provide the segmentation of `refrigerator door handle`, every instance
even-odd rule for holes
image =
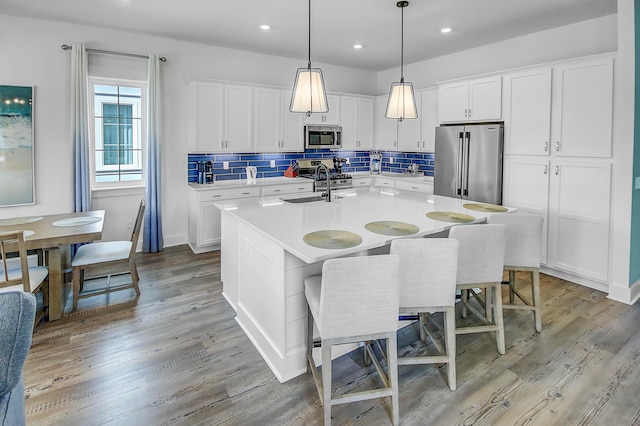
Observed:
[[[464,132],[460,132],[458,135],[458,153],[459,153],[457,161],[457,173],[458,177],[457,182],[457,195],[460,196],[462,195],[463,176],[464,162],[463,160],[464,144],[463,142]]]
[[[470,132],[464,132],[464,139],[463,146],[464,150],[463,155],[463,171],[464,175],[463,182],[463,194],[462,192],[463,197],[467,197],[469,194],[469,151]]]

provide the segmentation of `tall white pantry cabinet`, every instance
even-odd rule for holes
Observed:
[[[608,278],[608,266],[612,163],[613,57],[602,57],[566,62],[547,67],[515,72],[503,76],[503,109],[505,129],[503,204],[545,216],[545,235],[548,239],[543,246],[543,264],[551,268],[584,278],[596,287],[606,285]]]

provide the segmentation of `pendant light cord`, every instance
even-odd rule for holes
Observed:
[[[401,6],[401,78],[400,83],[404,83],[403,63],[404,61],[404,9],[406,5],[402,2],[397,3],[399,4],[403,4]]]
[[[308,69],[311,70],[311,18],[311,0],[309,0],[308,5]]]

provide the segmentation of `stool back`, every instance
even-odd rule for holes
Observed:
[[[398,286],[399,268],[399,258],[395,255],[378,255],[325,260],[322,270],[322,280],[318,320],[322,333],[323,340],[396,331],[399,306]]]
[[[438,238],[414,238],[410,239],[397,239],[392,241],[390,250],[391,254],[397,254],[400,259],[400,278],[399,289],[400,308],[441,307],[454,306],[455,298],[459,243],[456,239]]]
[[[487,218],[487,224],[502,224],[506,226],[505,236],[506,242],[506,247],[504,265],[511,267],[524,267],[539,268],[541,261],[541,247],[542,241],[543,219],[541,216],[526,214],[493,214]]]
[[[501,282],[504,268],[505,244],[505,225],[499,224],[477,224],[473,225],[460,225],[452,227],[448,236],[459,241],[457,284],[489,283],[494,282]]]

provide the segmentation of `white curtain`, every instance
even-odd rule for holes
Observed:
[[[146,177],[145,195],[147,206],[145,211],[143,233],[143,251],[153,253],[161,251],[163,246],[161,202],[161,148],[160,139],[161,108],[160,92],[161,88],[160,81],[160,61],[158,55],[150,55],[148,67],[147,126],[146,165],[145,169]]]
[[[71,55],[71,130],[73,141],[74,151],[74,212],[91,211],[90,167],[89,160],[89,141],[87,104],[88,100],[87,54],[85,46],[81,44],[73,44]]]

